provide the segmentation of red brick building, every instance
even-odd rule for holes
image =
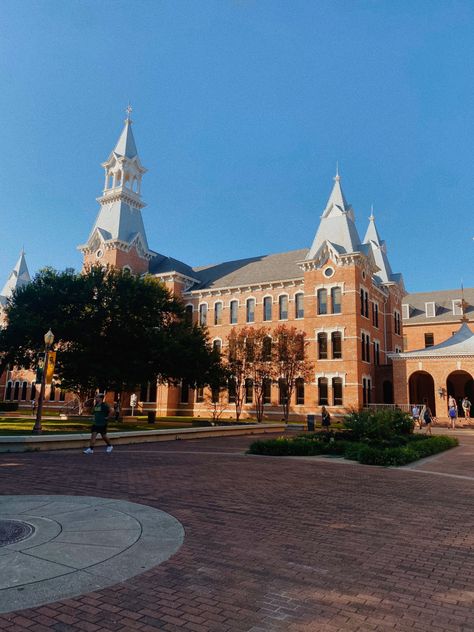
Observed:
[[[335,412],[372,402],[393,401],[392,369],[386,353],[402,349],[401,304],[405,292],[401,275],[392,273],[387,257],[385,242],[381,240],[372,214],[364,240],[360,239],[355,223],[354,211],[345,199],[338,174],[310,248],[287,252],[265,255],[201,267],[155,252],[149,248],[141,213],[144,206],[141,196],[142,178],[146,170],[141,164],[132,130],[132,122],[128,116],[116,146],[103,166],[105,171],[105,184],[96,221],[87,241],[79,247],[83,254],[85,266],[99,262],[127,269],[136,274],[151,273],[163,281],[168,288],[181,297],[191,317],[209,328],[211,340],[226,353],[226,339],[232,329],[249,325],[274,327],[284,322],[306,332],[309,343],[309,358],[315,362],[314,380],[299,389],[291,408],[292,414],[298,416],[314,411],[325,403]],[[155,408],[159,414],[191,414],[205,416],[210,412],[201,391],[153,385],[143,387],[140,398],[145,408]],[[267,395],[266,418],[281,416],[278,388],[275,384]],[[253,415],[252,396],[249,392],[244,414]],[[233,415],[233,405],[229,403],[227,414]]]

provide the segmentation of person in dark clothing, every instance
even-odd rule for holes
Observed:
[[[323,406],[321,411],[322,421],[322,427],[326,430],[324,431],[329,431],[330,421],[330,415],[326,408]]]
[[[109,455],[112,452],[113,448],[107,436],[107,423],[110,412],[110,408],[104,401],[104,395],[98,394],[95,399],[95,404],[93,410],[94,417],[93,420],[93,424],[91,428],[90,447],[84,450],[84,454],[93,454],[97,434],[100,434],[107,446],[106,451]]]

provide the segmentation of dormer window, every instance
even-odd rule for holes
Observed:
[[[410,317],[410,305],[408,304],[402,304],[402,316],[403,320],[408,320]]]
[[[452,309],[453,315],[457,315],[459,316],[463,315],[463,309],[462,300],[460,299],[456,299],[452,300]]]
[[[426,303],[425,304],[425,311],[426,317],[431,318],[435,317],[436,315],[436,304],[433,302],[428,302]]]

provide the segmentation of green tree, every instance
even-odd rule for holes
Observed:
[[[55,347],[58,351],[56,371],[63,387],[84,396],[98,388],[102,390],[125,390],[134,388],[139,384],[154,380],[173,381],[184,379],[197,384],[203,383],[213,367],[214,359],[207,340],[207,332],[200,327],[186,323],[182,304],[154,276],[138,277],[124,271],[94,267],[80,275],[71,271],[59,272],[49,269],[42,270],[32,282],[18,290],[9,301],[6,310],[6,326],[0,333],[0,372],[9,364],[25,368],[34,367],[38,356],[43,350],[43,335],[50,327],[55,335]]]

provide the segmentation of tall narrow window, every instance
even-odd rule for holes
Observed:
[[[332,378],[333,403],[333,405],[338,406],[343,404],[343,387],[342,378]]]
[[[327,378],[318,378],[319,403],[319,405],[328,405],[328,382]]]
[[[247,362],[253,362],[255,358],[255,349],[254,340],[250,339],[247,339],[245,348],[246,350],[246,358]]]
[[[263,403],[266,404],[271,404],[271,380],[267,378],[264,378],[263,383]]]
[[[288,395],[288,387],[287,383],[285,379],[280,378],[278,381],[279,391],[279,404],[281,405],[285,405],[287,401]]]
[[[248,298],[246,304],[246,321],[249,323],[253,323],[255,320],[255,299],[251,298]]]
[[[327,334],[325,333],[318,333],[317,337],[318,345],[318,358],[322,360],[323,359],[327,359]]]
[[[30,399],[31,401],[35,400],[36,396],[36,383],[32,381],[31,386]],[[9,399],[7,396],[6,399]]]
[[[380,347],[379,342],[374,341],[374,363],[377,367],[380,363]]]
[[[331,333],[331,337],[332,355],[333,359],[342,359],[342,336],[341,332],[337,331]]]
[[[66,395],[66,390],[62,388],[60,390],[59,401],[64,403]]]
[[[252,404],[253,402],[253,381],[250,379],[246,379],[245,384],[245,400],[247,404]]]
[[[266,336],[263,341],[262,346],[262,357],[263,361],[267,362],[271,360],[272,350],[272,339],[268,336]]]
[[[182,403],[186,403],[187,404],[189,400],[189,384],[185,381],[183,379],[181,386],[180,402]]]
[[[318,315],[322,315],[327,314],[327,290],[325,289],[320,289],[317,293],[317,303]]]
[[[201,403],[204,402],[204,388],[202,387],[198,387],[196,391],[196,401],[197,403]]]
[[[341,288],[339,287],[333,287],[331,290],[331,296],[332,312],[333,314],[337,314],[341,313]]]
[[[304,405],[305,401],[305,389],[304,380],[301,378],[297,378],[295,382],[295,386],[296,404],[299,405]]]
[[[236,324],[238,320],[238,301],[233,299],[230,303],[230,324]]]
[[[373,324],[377,329],[379,326],[379,308],[377,303],[373,302],[372,305],[372,316]]]
[[[222,302],[216,302],[214,305],[214,324],[217,325],[221,325],[222,323],[222,311],[223,307]]]
[[[206,326],[207,324],[207,314],[208,308],[207,304],[201,304],[199,307],[199,322],[201,326]]]
[[[236,399],[236,385],[235,378],[230,378],[228,382],[228,403],[235,403]]]
[[[26,401],[27,397],[27,390],[28,384],[25,380],[22,384],[21,396],[21,400],[24,401]]]
[[[221,354],[222,348],[222,341],[219,339],[217,339],[213,341],[213,349],[215,353]]]
[[[187,324],[192,324],[193,320],[193,306],[191,305],[187,305],[185,309],[185,320]]]
[[[302,293],[297,293],[295,296],[295,317],[296,319],[300,319],[304,318],[304,294]]]
[[[10,381],[8,381],[6,390],[5,399],[6,401],[10,401],[12,398],[12,382]]]
[[[18,401],[19,397],[19,386],[20,386],[18,381],[16,381],[14,385],[14,390],[13,399],[14,401]]]
[[[264,298],[263,305],[263,320],[266,321],[271,321],[272,319],[272,297],[268,296]]]
[[[368,292],[365,290],[361,288],[360,293],[360,307],[361,315],[366,317],[367,319],[369,316],[369,307]]]
[[[279,319],[282,320],[287,320],[288,318],[288,296],[286,295],[281,295],[279,298]]]
[[[400,313],[397,311],[395,311],[394,314],[394,322],[395,334],[400,335],[401,333],[401,320]]]
[[[370,336],[366,335],[366,361],[369,362],[370,362]]]

